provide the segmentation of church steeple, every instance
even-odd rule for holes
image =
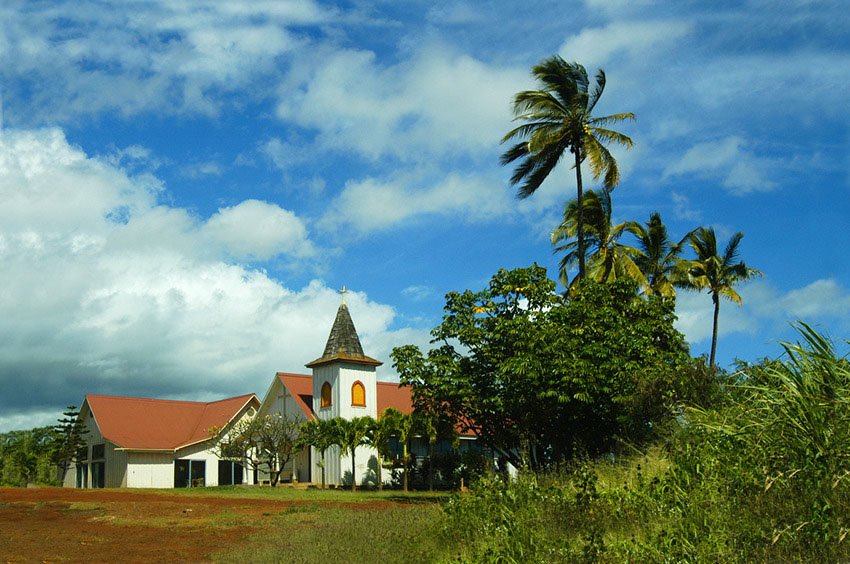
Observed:
[[[348,362],[372,366],[378,366],[383,363],[365,355],[347,306],[344,300],[344,296],[347,291],[343,290],[343,302],[339,307],[323,353],[321,357],[307,364],[306,367],[313,368],[336,361]]]

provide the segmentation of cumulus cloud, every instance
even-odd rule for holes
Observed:
[[[388,155],[404,160],[421,159],[435,155],[453,157],[491,151],[508,127],[511,117],[509,103],[518,86],[528,82],[526,70],[491,66],[466,54],[457,54],[436,44],[418,50],[405,62],[388,65],[380,62],[373,51],[351,49],[323,52],[305,62],[281,88],[277,115],[283,120],[317,132],[316,141],[324,149],[354,150],[371,160]]]
[[[208,220],[203,228],[203,234],[213,242],[219,244],[237,259],[267,260],[279,254],[285,254],[302,257],[311,255],[314,251],[313,245],[308,239],[306,226],[295,214],[276,205],[256,200],[246,200],[235,206],[221,209]]]
[[[159,203],[161,185],[91,157],[69,144],[60,130],[4,131],[0,143],[0,264],[6,274],[0,306],[0,429],[28,421],[27,426],[49,422],[35,419],[79,401],[84,393],[109,393],[199,399],[264,390],[274,370],[303,371],[303,364],[320,354],[339,302],[338,294],[317,280],[300,289],[288,289],[263,271],[226,261],[234,255],[262,258],[278,254],[297,257],[313,252],[303,224],[293,213],[269,203],[251,200],[220,210],[207,221]],[[374,343],[369,354],[384,359],[394,343],[390,329],[395,311],[355,291],[347,300],[365,342]]]
[[[250,87],[262,91],[261,77],[272,73],[282,57],[288,56],[303,43],[289,29],[293,26],[325,23],[338,17],[335,10],[327,9],[310,0],[287,2],[228,2],[206,1],[188,3],[156,1],[135,5],[132,11],[106,8],[98,2],[83,1],[8,6],[2,13],[4,24],[0,30],[4,70],[10,76],[28,77],[28,81],[5,84],[7,120],[14,125],[51,122],[110,111],[129,116],[150,110],[168,113],[217,114],[223,101],[217,94]]]
[[[435,180],[428,175],[413,172],[399,174],[387,179],[370,178],[348,182],[338,197],[332,201],[326,213],[318,223],[320,228],[333,232],[351,228],[360,235],[390,228],[416,215],[436,214],[458,216],[474,221],[491,220],[510,211],[512,203],[508,191],[501,188],[498,179],[481,176],[452,173],[444,178]]]
[[[843,327],[850,327],[845,320],[850,319],[850,291],[833,278],[817,280],[799,288],[781,291],[765,280],[753,281],[737,289],[743,300],[742,307],[725,300],[721,302],[719,326],[719,333],[721,337],[736,333],[752,334],[766,326],[774,333],[782,332],[789,322],[800,320],[815,325],[826,322],[843,322]],[[676,326],[693,345],[710,340],[711,336],[713,305],[708,294],[680,291],[677,300],[676,311],[678,318]]]
[[[692,30],[692,24],[686,21],[672,20],[659,20],[655,21],[614,21],[603,27],[586,28],[566,40],[558,51],[567,61],[579,61],[587,67],[589,73],[594,72],[597,67],[603,67],[615,56],[622,54],[628,59],[646,58],[660,50],[668,48],[670,44],[679,40]]]
[[[735,194],[744,194],[752,192],[769,191],[776,187],[776,183],[768,178],[768,170],[772,167],[769,159],[759,157],[746,148],[747,144],[743,138],[734,135],[718,140],[699,143],[688,149],[680,159],[667,167],[664,172],[665,178],[692,174],[703,177],[718,177],[725,188]]]
[[[680,291],[677,297],[676,312],[678,319],[675,324],[676,328],[685,335],[688,342],[692,344],[697,344],[711,339],[713,318],[713,304],[708,294],[702,293]],[[748,300],[744,299],[744,306],[739,306],[733,303],[724,301],[721,305],[718,327],[719,337],[741,332],[752,333],[758,328],[758,322],[746,313],[751,309]]]

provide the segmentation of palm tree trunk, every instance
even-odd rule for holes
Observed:
[[[579,272],[578,276],[580,280],[584,278],[585,274],[585,248],[584,233],[583,210],[583,192],[581,170],[580,171],[581,161],[581,151],[580,146],[576,146],[575,151],[575,164],[577,188],[577,232]]]
[[[433,491],[434,487],[434,480],[433,457],[433,442],[429,442],[429,467],[428,471],[429,475],[429,491]]]
[[[710,368],[713,373],[715,367],[715,359],[718,331],[719,306],[720,302],[719,297],[716,293],[712,293],[712,299],[714,303],[713,323],[712,340],[710,355]]]
[[[382,476],[382,457],[379,452],[377,459],[377,485],[378,491],[382,491],[383,487]]]
[[[356,491],[356,483],[355,472],[356,468],[355,463],[355,448],[351,448],[352,462],[352,491]]]
[[[407,492],[409,491],[408,475],[408,465],[409,467],[407,442],[405,441],[403,449],[403,470],[404,472],[403,477],[403,481],[404,491]]]

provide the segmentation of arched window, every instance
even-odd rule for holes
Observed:
[[[321,391],[321,408],[331,407],[332,403],[331,386],[328,382],[324,382],[322,386]]]
[[[360,381],[356,381],[352,386],[351,393],[352,402],[352,406],[366,407],[365,396],[365,387]]]

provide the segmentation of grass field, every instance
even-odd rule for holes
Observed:
[[[325,562],[332,558],[355,562],[432,562],[450,554],[440,535],[444,495],[423,493],[361,492],[229,487],[186,490],[80,490],[53,488],[14,489],[0,487],[0,562],[142,561]]]

